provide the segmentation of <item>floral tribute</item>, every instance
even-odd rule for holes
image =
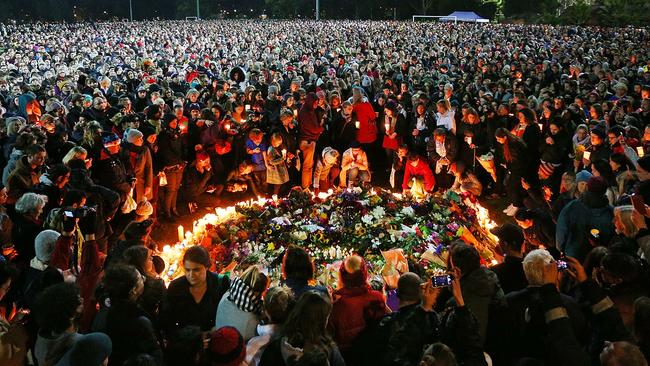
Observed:
[[[167,264],[165,280],[169,281],[182,274],[181,258],[184,248],[190,245],[202,245],[208,249],[215,264],[214,270],[221,272],[232,270],[237,264],[256,264],[267,268],[272,277],[278,277],[281,260],[285,248],[292,243],[306,249],[314,259],[321,282],[333,285],[340,260],[352,253],[360,254],[370,263],[372,272],[386,274],[400,264],[393,261],[395,251],[411,265],[418,265],[428,273],[441,272],[445,270],[447,248],[452,241],[460,239],[476,247],[487,265],[496,262],[496,239],[488,230],[494,226],[485,209],[476,202],[452,192],[431,195],[418,200],[380,189],[364,190],[357,188],[315,195],[295,189],[285,198],[260,199],[241,202],[234,206],[216,209],[215,214],[209,214],[194,223],[191,231],[185,232],[179,226],[179,242],[172,246],[165,246],[161,255]]]

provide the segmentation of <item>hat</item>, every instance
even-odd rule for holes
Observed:
[[[595,135],[596,135],[602,139],[606,139],[607,135],[605,129],[598,127],[594,128],[590,131],[590,132]]]
[[[402,301],[419,301],[421,298],[421,290],[420,286],[422,282],[421,278],[416,274],[412,272],[408,272],[403,274],[402,274],[398,280],[397,289],[397,294],[398,298]]]
[[[44,230],[37,235],[35,239],[35,248],[36,258],[40,261],[47,264],[50,260],[53,252],[55,248],[56,243],[60,235],[59,233],[53,230]]]
[[[361,147],[361,143],[359,142],[360,141],[354,140],[350,143],[349,147],[352,148],[359,148]]]
[[[607,190],[607,184],[604,179],[604,178],[599,176],[597,177],[593,176],[588,180],[587,185],[587,189],[589,192],[601,195],[605,195],[605,194]]]
[[[61,366],[101,366],[105,360],[109,357],[112,351],[112,343],[110,337],[103,333],[97,332],[84,335],[76,335],[76,341],[70,350],[68,350],[57,364]]]
[[[582,170],[576,174],[576,183],[584,182],[588,182],[592,175],[589,171],[585,170]]]
[[[199,104],[197,103],[191,103],[188,107],[188,111],[196,110],[200,111],[201,109]]]
[[[64,107],[62,103],[58,101],[54,101],[54,102],[48,104],[45,109],[46,113],[50,113],[51,112],[56,111]]]
[[[524,236],[520,227],[511,223],[507,223],[492,229],[491,228],[490,232],[498,237],[501,244],[505,244],[507,247],[515,249],[520,248],[524,241]]]
[[[136,129],[134,129],[130,128],[125,131],[125,140],[129,143],[133,143],[137,138],[141,138],[143,137],[143,133]]]
[[[341,281],[345,287],[364,287],[368,276],[366,264],[362,257],[356,255],[352,255],[347,257],[340,267],[339,272]]]
[[[116,141],[120,141],[120,139],[118,135],[114,133],[110,132],[106,132],[102,133],[102,143],[105,145]]]
[[[153,214],[153,209],[152,204],[146,199],[144,199],[138,203],[136,209],[136,215],[141,216],[149,216]]]
[[[339,156],[339,152],[333,148],[331,147],[327,147],[323,149],[322,156],[324,161],[327,165],[331,165],[335,164]]]
[[[229,326],[219,328],[215,331],[211,332],[210,338],[208,358],[213,366],[219,365],[224,366],[233,366],[240,365],[244,359],[246,354],[246,344],[245,344],[242,336],[236,328]]]

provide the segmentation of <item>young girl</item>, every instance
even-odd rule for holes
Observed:
[[[289,181],[289,175],[286,163],[286,150],[284,153],[279,149],[283,141],[282,137],[279,133],[275,133],[271,136],[270,143],[271,145],[266,152],[265,158],[267,173],[267,183],[273,186],[273,194],[278,195],[282,187],[282,185]]]

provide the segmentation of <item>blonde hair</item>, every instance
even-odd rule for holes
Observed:
[[[69,150],[63,158],[62,160],[63,164],[68,165],[70,161],[76,159],[80,159],[85,156],[86,158],[87,156],[87,150],[84,148],[80,146],[75,146]]]
[[[93,146],[95,142],[95,134],[103,129],[100,123],[96,121],[90,121],[85,124],[83,131],[83,135],[82,144],[86,144],[89,146]]]
[[[631,205],[626,205],[622,206],[618,206],[614,208],[614,215],[615,219],[621,223],[623,227],[623,233],[626,237],[630,238],[634,238],[639,232],[639,228],[634,224],[632,216],[634,212],[634,207]]]
[[[240,280],[250,287],[253,291],[261,293],[267,288],[268,284],[268,277],[260,270],[259,266],[253,265],[245,270],[240,277]]]

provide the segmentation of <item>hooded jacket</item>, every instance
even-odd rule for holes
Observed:
[[[314,93],[309,93],[306,97],[305,101],[300,110],[298,116],[299,127],[300,131],[299,135],[301,140],[312,141],[317,141],[324,129],[319,123],[316,113],[312,105],[318,100]]]
[[[22,156],[17,162],[16,167],[12,173],[9,176],[7,180],[7,189],[9,198],[14,200],[14,202],[34,186],[39,183],[40,176],[39,169],[33,169],[27,160],[27,156]]]
[[[16,166],[18,160],[23,156],[24,156],[24,151],[22,150],[14,149],[11,153],[8,161],[6,166],[5,166],[3,170],[2,181],[3,186],[6,186],[9,175],[12,173]]]

